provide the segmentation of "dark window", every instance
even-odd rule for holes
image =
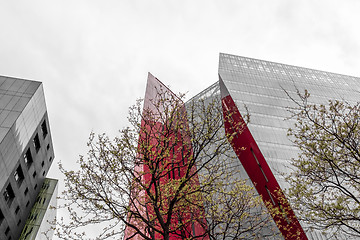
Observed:
[[[41,166],[44,167],[44,161],[42,161]]]
[[[45,176],[45,173],[47,172],[43,171],[42,176]]]
[[[27,195],[29,190],[28,191],[28,187],[27,186],[24,192],[25,197]]]
[[[27,208],[29,206],[30,202],[31,201],[27,201],[26,206]]]
[[[52,157],[50,157],[49,160],[50,163],[52,161]]]
[[[37,188],[37,183],[34,187],[34,190],[38,189]]]
[[[252,154],[256,161],[260,169],[260,170],[262,173],[266,181],[267,183],[268,181],[267,175],[266,177],[264,170],[263,172],[263,170],[261,165],[253,151],[252,147],[251,149],[250,149]]]
[[[36,134],[33,140],[33,142],[36,152],[38,152],[41,146],[40,145],[40,141],[38,135],[39,134]]]
[[[35,178],[37,174],[36,171],[34,171],[33,176],[33,178]]]
[[[186,156],[184,154],[184,147],[181,147],[181,151],[182,161],[183,166],[185,166],[185,158]]]
[[[172,174],[174,180],[175,178],[175,167],[173,162],[171,168],[172,166]]]
[[[29,217],[30,220],[36,220],[38,215],[37,213],[32,213]]]
[[[4,219],[4,216],[1,210],[0,211],[0,225],[1,225]]]
[[[30,167],[33,162],[33,160],[30,149],[29,147],[24,156],[24,160],[28,167]]]
[[[50,186],[49,183],[45,183],[45,181],[42,186],[42,190],[43,189],[47,190],[49,187]]]
[[[45,138],[47,136],[48,132],[47,127],[45,119],[41,125],[41,129],[43,134],[43,138]]]
[[[50,148],[50,144],[47,144],[47,147],[46,147],[48,151]]]
[[[17,224],[18,227],[21,223],[21,220],[19,220]]]
[[[9,226],[8,226],[5,231],[5,235],[7,236],[9,234],[10,230]]]
[[[291,221],[290,220],[288,217],[288,216],[285,210],[280,202],[278,202],[278,204],[283,216],[289,225]]]
[[[192,230],[193,236],[196,236],[195,231],[195,225],[193,221],[192,222]],[[191,219],[193,219],[193,215],[191,212]]]
[[[33,227],[31,227],[31,228],[28,232],[27,230],[27,226],[25,230],[23,230],[23,233],[27,233],[24,235],[24,239],[26,239],[31,233],[33,229]]]
[[[19,187],[24,179],[24,175],[22,169],[20,164],[14,173],[14,176],[15,180],[18,184]]]
[[[272,195],[266,185],[265,188],[274,206],[276,206],[276,204],[274,200]]]
[[[19,210],[20,212],[20,207],[18,205],[15,210],[15,214],[18,214]]]
[[[15,196],[12,188],[10,184],[10,182],[3,193],[5,200],[8,204],[9,205],[11,204]]]

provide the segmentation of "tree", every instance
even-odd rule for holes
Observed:
[[[320,229],[327,233],[360,238],[360,134],[360,102],[353,104],[337,100],[329,100],[327,105],[309,103],[310,95],[306,90],[304,94],[298,94],[300,100],[292,99],[298,106],[291,110],[296,120],[296,124],[288,133],[294,143],[300,150],[298,158],[292,160],[293,172],[287,176],[287,180],[290,184],[288,194],[301,219],[315,228]]]
[[[58,224],[57,236],[63,239],[86,239],[82,227],[94,224],[102,224],[103,230],[95,239],[109,239],[113,237],[129,239],[241,239],[246,236],[256,236],[261,232],[263,227],[268,225],[270,220],[267,214],[263,214],[259,197],[255,197],[253,189],[242,180],[236,177],[240,162],[235,158],[227,139],[233,136],[225,136],[222,120],[221,104],[219,98],[193,101],[185,107],[183,101],[163,87],[156,89],[156,97],[146,102],[142,111],[140,100],[130,109],[129,120],[131,126],[121,130],[118,137],[111,141],[105,134],[97,135],[91,133],[88,144],[89,150],[87,158],[81,156],[79,160],[80,171],[69,171],[60,166],[61,171],[65,174],[66,189],[62,195],[66,202],[65,206],[69,213],[69,220],[61,219]],[[224,161],[225,157],[234,161]],[[243,126],[238,126],[240,132]]]

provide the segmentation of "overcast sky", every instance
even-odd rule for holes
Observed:
[[[0,75],[43,81],[56,157],[48,177],[63,179],[57,168],[56,161],[62,161],[66,169],[77,169],[76,161],[79,154],[86,154],[86,142],[91,131],[98,133],[105,132],[112,136],[116,135],[117,130],[125,126],[128,107],[144,95],[147,75],[149,71],[176,92],[187,92],[188,99],[217,80],[217,69],[219,52],[227,53],[356,76],[360,76],[360,0],[293,0],[157,0],[14,0],[10,1],[0,0]]]

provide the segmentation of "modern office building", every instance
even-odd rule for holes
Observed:
[[[246,180],[255,190],[255,194],[259,194],[269,209],[279,209],[272,216],[273,221],[264,227],[257,239],[305,239],[319,240],[332,239],[331,235],[327,236],[316,230],[312,230],[305,223],[298,221],[296,214],[285,199],[284,191],[288,186],[281,173],[289,173],[290,159],[298,157],[299,151],[292,143],[287,135],[288,129],[294,126],[294,120],[290,119],[291,114],[287,108],[296,106],[294,102],[289,96],[296,98],[298,91],[308,90],[311,94],[309,102],[320,104],[326,104],[329,99],[336,99],[345,100],[352,105],[360,100],[360,78],[266,61],[226,54],[220,54],[218,75],[219,73],[219,80],[192,98],[188,103],[201,99],[211,102],[211,99],[220,99],[219,104],[223,112],[224,134],[229,133],[232,137],[228,139],[232,147],[231,154],[239,160],[238,170],[239,177]],[[145,99],[144,109],[149,108],[150,100],[155,98],[156,90],[162,85],[155,77],[149,75]],[[250,123],[246,125],[243,117],[250,113]],[[239,132],[237,126],[245,126]],[[222,159],[227,162],[229,154]],[[124,236],[132,236],[129,231]],[[247,238],[254,239],[253,235]],[[161,111],[158,107],[155,111]]]
[[[191,142],[185,130],[188,129],[186,112],[184,103],[169,89],[149,72],[148,76],[138,143],[138,158],[142,164],[135,165],[134,173],[141,179],[143,186],[151,186],[165,193],[158,195],[154,192],[150,198],[146,190],[132,192],[134,196],[130,201],[129,222],[137,227],[137,231],[132,227],[127,226],[125,230],[124,239],[144,239],[139,232],[149,237],[151,231],[155,239],[161,239],[162,235],[150,228],[142,222],[148,222],[160,229],[160,220],[156,217],[156,212],[159,208],[158,203],[162,203],[161,211],[166,214],[169,205],[166,193],[168,187],[161,188],[173,180],[178,181],[187,174],[192,174],[196,172],[196,167],[186,168],[190,156],[185,152],[190,152]],[[174,232],[170,233],[169,239],[183,239],[187,238],[193,234],[200,236],[205,234],[203,228],[197,223],[190,224],[191,217],[203,217],[202,212],[197,209],[192,209],[191,214],[189,209],[178,207],[173,209],[178,212],[175,219],[171,219],[169,225]],[[176,117],[169,117],[170,113],[174,108],[181,111],[174,113]],[[173,99],[170,106],[165,99]],[[153,197],[156,196],[158,202],[154,203]],[[200,184],[196,179],[192,184]],[[177,228],[180,224],[183,226],[181,230]],[[171,119],[172,124],[167,121]],[[151,149],[151,154],[148,149]],[[202,238],[205,240],[209,238]]]
[[[51,165],[54,158],[54,154],[49,124],[42,83],[39,82],[0,76],[0,188],[1,192],[0,197],[0,239],[9,240],[14,240],[19,239],[23,229],[26,235],[32,227],[24,229],[25,225],[33,207],[38,208],[40,203],[46,205],[51,201],[51,195],[55,192],[56,186],[56,181],[50,180],[45,180],[46,175]],[[22,236],[21,239],[36,239],[28,234],[27,236]],[[39,221],[44,214],[38,214],[34,217]],[[33,228],[34,232],[38,229]]]
[[[251,120],[247,128],[240,134],[231,140],[231,144],[243,167],[243,177],[250,179],[253,185],[264,201],[270,202],[275,207],[281,208],[279,194],[275,193],[276,189],[284,189],[288,186],[281,174],[290,171],[289,160],[297,157],[299,150],[292,144],[287,135],[287,130],[294,126],[294,120],[289,119],[290,114],[287,107],[295,107],[295,104],[288,95],[297,98],[297,91],[303,92],[306,88],[311,94],[309,101],[318,104],[326,104],[329,99],[345,100],[352,105],[360,100],[360,78],[283,64],[243,57],[226,54],[220,54],[219,65],[219,81],[200,93],[192,99],[221,97],[224,114],[224,126],[226,132],[233,133],[233,126],[244,121],[242,117],[249,112]],[[273,217],[285,239],[329,239],[331,236],[324,236],[318,231],[310,231],[304,223],[299,223],[293,211],[289,211],[285,214]],[[238,149],[244,146],[246,150],[238,151]],[[227,116],[231,116],[231,122]]]

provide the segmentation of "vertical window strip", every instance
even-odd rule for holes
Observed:
[[[276,206],[275,200],[273,198],[268,188],[267,187],[266,185],[265,188],[268,194],[269,195],[274,206]]]
[[[266,177],[265,173],[262,168],[261,165],[258,160],[255,154],[254,153],[252,147],[251,150],[250,148],[251,152],[257,163],[267,183],[268,182],[269,182],[267,177]]]

